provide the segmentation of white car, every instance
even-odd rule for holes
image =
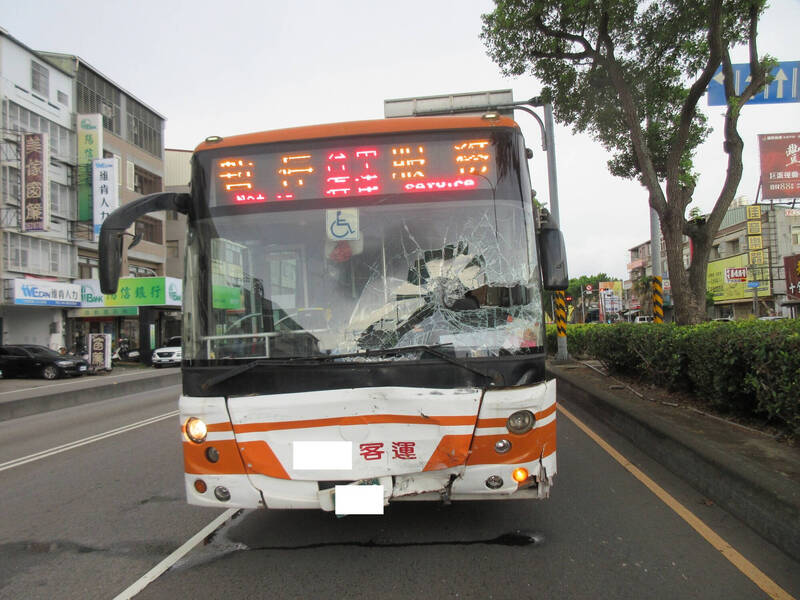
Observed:
[[[651,323],[653,322],[653,318],[652,316],[644,315],[639,315],[641,316],[636,316],[633,322],[636,323]]]
[[[180,366],[182,359],[182,345],[181,336],[174,336],[168,340],[164,346],[158,348],[153,352],[151,360],[154,367],[158,368],[164,366]]]

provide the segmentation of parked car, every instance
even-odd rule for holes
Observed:
[[[151,360],[154,367],[158,368],[162,366],[173,366],[180,365],[182,360],[182,341],[181,336],[173,336],[167,341],[164,346],[158,348],[153,352]]]
[[[726,317],[721,317],[715,318],[711,321],[716,322],[731,322],[735,320],[733,318],[729,316],[724,316]]]
[[[89,370],[87,361],[74,355],[62,354],[44,346],[36,345],[2,345],[0,349],[0,369],[4,377],[41,377],[51,380],[68,375],[75,376],[86,374]]]
[[[648,315],[638,315],[640,316],[636,316],[633,322],[636,323],[652,323],[653,321],[653,317]]]

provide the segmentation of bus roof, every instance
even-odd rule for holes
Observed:
[[[427,116],[358,121],[297,127],[225,137],[217,141],[204,141],[196,147],[195,151],[200,151],[230,147],[235,147],[268,143],[317,139],[322,139],[360,135],[420,131],[434,131],[479,128],[511,127],[518,128],[517,124],[513,119],[502,116],[488,119],[481,116]]]

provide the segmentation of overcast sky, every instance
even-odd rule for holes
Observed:
[[[0,26],[33,49],[76,54],[166,118],[166,148],[192,149],[208,135],[226,135],[315,123],[383,118],[383,99],[472,91],[513,88],[515,100],[537,96],[541,85],[531,77],[504,78],[487,56],[480,38],[481,14],[493,10],[491,0],[330,1],[148,0],[99,2],[51,0],[21,3],[16,0],[0,0]],[[611,177],[606,168],[607,153],[587,136],[573,135],[568,127],[560,126],[555,130],[561,221],[566,240],[571,277],[604,272],[625,280],[630,248],[650,238],[645,190],[637,183]],[[749,106],[742,113],[739,130],[745,143],[744,174],[737,194],[754,200],[759,180],[757,134],[800,130],[800,104]],[[800,0],[773,0],[759,27],[759,50],[783,61],[800,60],[797,25],[800,21]],[[723,106],[709,108],[701,101],[716,131],[698,152],[697,168],[701,175],[693,203],[706,213],[713,206],[724,178],[726,163],[721,144]],[[532,118],[520,113],[518,120],[535,155],[530,167],[539,199],[547,201],[547,170],[538,127]],[[746,48],[733,53],[734,62],[747,62]]]

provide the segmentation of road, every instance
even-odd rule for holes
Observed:
[[[143,589],[136,598],[533,598],[767,598],[800,596],[800,566],[626,442],[577,409],[564,397],[561,405],[671,495],[677,507],[684,507],[728,545],[721,552],[683,518],[562,412],[559,417],[559,471],[551,499],[541,502],[456,503],[449,507],[425,503],[399,503],[388,507],[386,516],[343,518],[318,512],[245,511],[228,521],[208,545],[199,545]],[[0,599],[112,598],[136,582],[225,511],[185,505],[177,411],[179,389],[175,387],[0,423]],[[507,534],[519,530],[533,533],[537,543],[517,546]]]

